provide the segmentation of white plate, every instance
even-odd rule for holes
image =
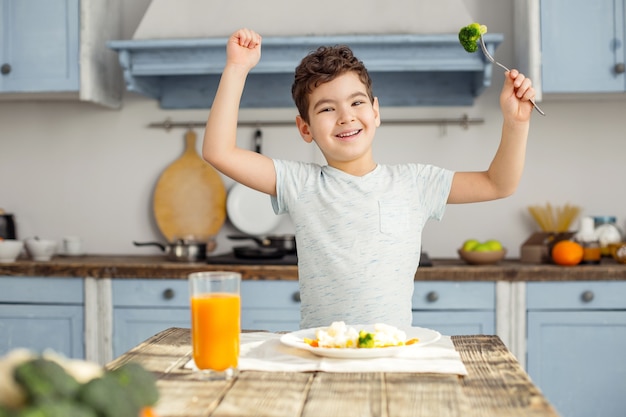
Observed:
[[[315,339],[315,333],[317,328],[301,330],[283,335],[280,340],[285,345],[308,351],[316,355],[325,357],[349,359],[358,359],[388,357],[394,356],[405,350],[418,348],[436,342],[441,338],[441,334],[434,330],[418,327],[402,328],[406,333],[408,339],[418,338],[420,342],[410,345],[379,348],[329,348],[313,347],[304,342],[304,338]],[[349,325],[349,327],[354,327],[357,331],[362,330],[373,331],[373,325]]]
[[[238,230],[249,235],[263,235],[269,233],[277,227],[281,220],[281,216],[275,214],[271,204],[270,196],[239,183],[235,183],[229,191],[226,204],[227,213],[230,220]]]

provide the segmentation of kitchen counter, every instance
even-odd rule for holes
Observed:
[[[191,272],[228,269],[240,272],[245,280],[298,280],[297,267],[293,265],[255,264],[209,264],[205,262],[188,263],[168,261],[165,256],[89,255],[72,257],[57,256],[48,262],[37,262],[26,259],[21,259],[14,263],[0,264],[0,276],[39,276],[109,278],[174,278],[185,279]],[[527,264],[515,259],[504,260],[495,265],[479,266],[466,264],[460,259],[435,259],[432,260],[433,266],[419,268],[415,276],[418,281],[533,281],[626,280],[626,265],[618,263],[611,259],[605,259],[600,265],[582,265],[567,267],[549,264]]]

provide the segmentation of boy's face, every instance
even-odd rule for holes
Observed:
[[[300,116],[296,117],[298,128],[304,140],[308,142],[315,141],[325,157],[329,165],[342,169],[348,164],[364,164],[373,163],[371,151],[371,147],[376,129],[380,124],[380,118],[378,102],[375,98],[374,103],[370,102],[366,88],[354,72],[349,72],[319,86],[309,96],[309,123],[305,122]]]

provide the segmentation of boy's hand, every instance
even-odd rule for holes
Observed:
[[[252,69],[260,60],[261,52],[261,36],[255,32],[249,29],[241,29],[232,34],[228,41],[226,51],[227,55],[226,60],[227,65],[231,64],[241,66],[248,70]]]
[[[534,105],[529,101],[534,98],[536,93],[532,86],[532,82],[516,69],[513,69],[505,74],[505,80],[500,97],[500,103],[503,114],[505,118],[511,118],[517,121],[528,121],[533,111]]]

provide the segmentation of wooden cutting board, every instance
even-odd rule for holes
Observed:
[[[185,149],[181,157],[176,160],[164,170],[157,182],[153,199],[153,208],[156,221],[161,232],[170,242],[180,238],[193,238],[201,242],[218,233],[226,218],[226,192],[222,179],[216,170],[202,159],[196,150],[196,134],[190,130],[185,135]]]

